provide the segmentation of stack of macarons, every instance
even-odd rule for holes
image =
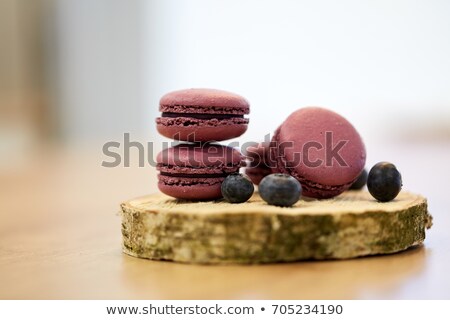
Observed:
[[[159,109],[162,114],[156,119],[157,129],[161,135],[175,140],[187,142],[161,151],[157,157],[157,168],[160,172],[158,178],[158,187],[161,192],[179,199],[200,200],[209,200],[221,198],[221,185],[224,179],[230,174],[238,172],[243,163],[243,157],[237,149],[219,144],[214,142],[226,140],[240,136],[247,130],[249,119],[244,117],[251,111],[248,101],[241,96],[230,92],[212,89],[187,89],[168,93],[161,98]]]
[[[294,111],[275,131],[271,141],[249,145],[244,151],[245,157],[236,149],[216,142],[238,137],[246,131],[249,119],[244,117],[250,112],[248,101],[240,95],[224,91],[211,89],[188,89],[168,93],[161,98],[160,103],[161,116],[156,119],[157,129],[161,135],[179,141],[184,142],[160,152],[157,157],[158,185],[161,192],[178,199],[199,200],[212,200],[224,197],[227,201],[235,203],[247,201],[253,192],[253,184],[259,185],[260,196],[270,204],[289,206],[296,202],[301,195],[318,199],[332,198],[351,188],[360,188],[367,184],[370,193],[379,201],[389,201],[395,198],[402,186],[401,175],[393,164],[384,162],[375,165],[368,175],[364,169],[366,158],[365,146],[359,134],[349,121],[333,111],[319,107],[306,107]],[[246,172],[251,182],[243,175],[236,175],[247,159]]]

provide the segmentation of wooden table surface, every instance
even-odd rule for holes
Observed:
[[[36,155],[30,155],[29,161],[10,165],[0,171],[0,299],[450,299],[450,198],[448,185],[450,180],[450,144],[427,145],[378,148],[374,160],[393,160],[402,171],[405,189],[428,196],[430,212],[434,215],[434,226],[428,233],[424,245],[398,254],[339,261],[305,262],[247,266],[206,266],[142,260],[121,253],[120,217],[116,214],[122,201],[156,191],[154,168],[105,168],[101,167],[101,146],[90,150],[77,150],[51,149]]]

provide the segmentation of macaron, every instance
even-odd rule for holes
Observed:
[[[280,126],[275,132],[271,142],[271,159],[275,167],[274,171],[291,175],[301,183],[303,190],[303,195],[319,199],[330,198],[338,195],[349,188],[364,168],[366,157],[365,146],[359,134],[349,121],[340,115],[330,110],[319,107],[306,107],[293,112]]]
[[[230,174],[238,172],[243,162],[243,157],[237,149],[217,144],[182,144],[163,150],[157,155],[158,185],[159,190],[163,193],[170,196],[181,199],[196,200],[209,200],[221,198],[221,185],[225,178]]]
[[[259,185],[260,181],[266,176],[272,173],[272,169],[270,168],[269,155],[270,155],[269,151],[270,143],[268,142],[262,142],[260,143],[255,143],[250,145],[245,149],[244,154],[249,163],[247,165],[245,169],[245,173],[255,185]]]
[[[248,102],[244,97],[230,92],[213,89],[186,89],[168,93],[161,98],[159,109],[162,114],[156,119],[157,129],[160,134],[168,138],[183,141],[198,142],[221,141],[237,137],[243,134],[247,129],[249,119],[243,116],[250,113],[250,107]]]

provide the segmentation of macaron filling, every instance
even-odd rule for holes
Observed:
[[[249,120],[243,116],[249,113],[249,108],[227,107],[211,107],[189,106],[160,106],[161,116],[156,119],[157,124],[168,126],[211,126],[237,124],[248,124]]]
[[[213,118],[221,120],[223,119],[238,118],[244,118],[244,115],[224,114],[210,114],[190,113],[179,113],[167,112],[163,112],[161,116],[162,117],[174,118],[181,117],[189,118],[202,119],[211,119]]]
[[[238,171],[241,164],[239,163],[231,163],[227,165],[223,164],[218,164],[215,166],[206,166],[202,167],[184,166],[175,165],[157,164],[157,170],[159,170],[161,174],[172,175],[189,175],[193,174],[198,175],[227,175],[234,172]]]
[[[245,107],[235,107],[205,106],[200,106],[178,105],[160,105],[159,112],[166,113],[173,113],[180,114],[178,113],[187,114],[223,114],[238,115],[242,115],[249,114],[250,110],[249,106]]]
[[[248,125],[248,119],[242,118],[237,118],[235,117],[227,119],[220,119],[214,118],[204,119],[200,119],[180,116],[180,117],[171,118],[167,117],[160,117],[156,119],[157,125],[170,126],[180,126],[184,127],[191,126],[197,126],[201,127],[205,126],[216,127],[220,125]]]
[[[174,184],[182,184],[186,185],[200,183],[212,184],[222,182],[228,175],[239,171],[239,164],[231,164],[225,165],[221,165],[214,167],[210,166],[206,167],[192,167],[188,166],[184,167],[180,166],[175,166],[160,164],[157,165],[157,170],[160,170],[159,179],[165,183]]]
[[[200,178],[204,179],[209,178],[223,178],[229,175],[228,173],[216,174],[217,173],[209,174],[184,174],[174,173],[160,172],[160,175],[165,176],[171,177],[188,178]]]
[[[210,186],[212,185],[221,184],[225,178],[226,177],[193,177],[187,178],[189,177],[173,176],[167,176],[159,174],[159,183],[162,183],[166,185],[175,185],[192,186],[201,184]]]

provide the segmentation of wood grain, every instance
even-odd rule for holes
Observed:
[[[377,151],[371,145],[371,154],[392,159],[401,169],[406,188],[426,195],[430,212],[434,218],[434,224],[423,244],[400,253],[342,260],[316,261],[256,265],[194,265],[134,258],[121,252],[121,218],[118,214],[120,202],[137,196],[156,192],[156,171],[151,167],[140,168],[134,163],[131,168],[120,167],[111,169],[101,167],[100,146],[93,149],[42,149],[42,153],[28,155],[26,164],[15,163],[15,168],[0,172],[0,299],[398,299],[450,299],[450,250],[450,216],[447,211],[450,206],[447,184],[450,178],[448,170],[441,170],[439,175],[434,174],[432,167],[445,168],[450,160],[450,148],[443,146],[415,146],[410,148],[396,145],[390,149],[385,144]],[[433,154],[433,166],[428,170],[416,170],[424,165],[428,154]]]
[[[222,200],[206,202],[183,201],[168,197],[159,193],[122,203],[122,231],[124,252],[136,257],[192,263],[250,263],[248,264],[305,260],[342,259],[370,255],[398,252],[422,243],[425,238],[425,229],[431,227],[431,217],[428,213],[426,199],[419,195],[403,192],[393,201],[385,203],[378,202],[366,191],[349,191],[337,197],[326,200],[301,200],[292,207],[286,208],[267,205],[256,192],[249,201],[239,204],[232,204]]]

